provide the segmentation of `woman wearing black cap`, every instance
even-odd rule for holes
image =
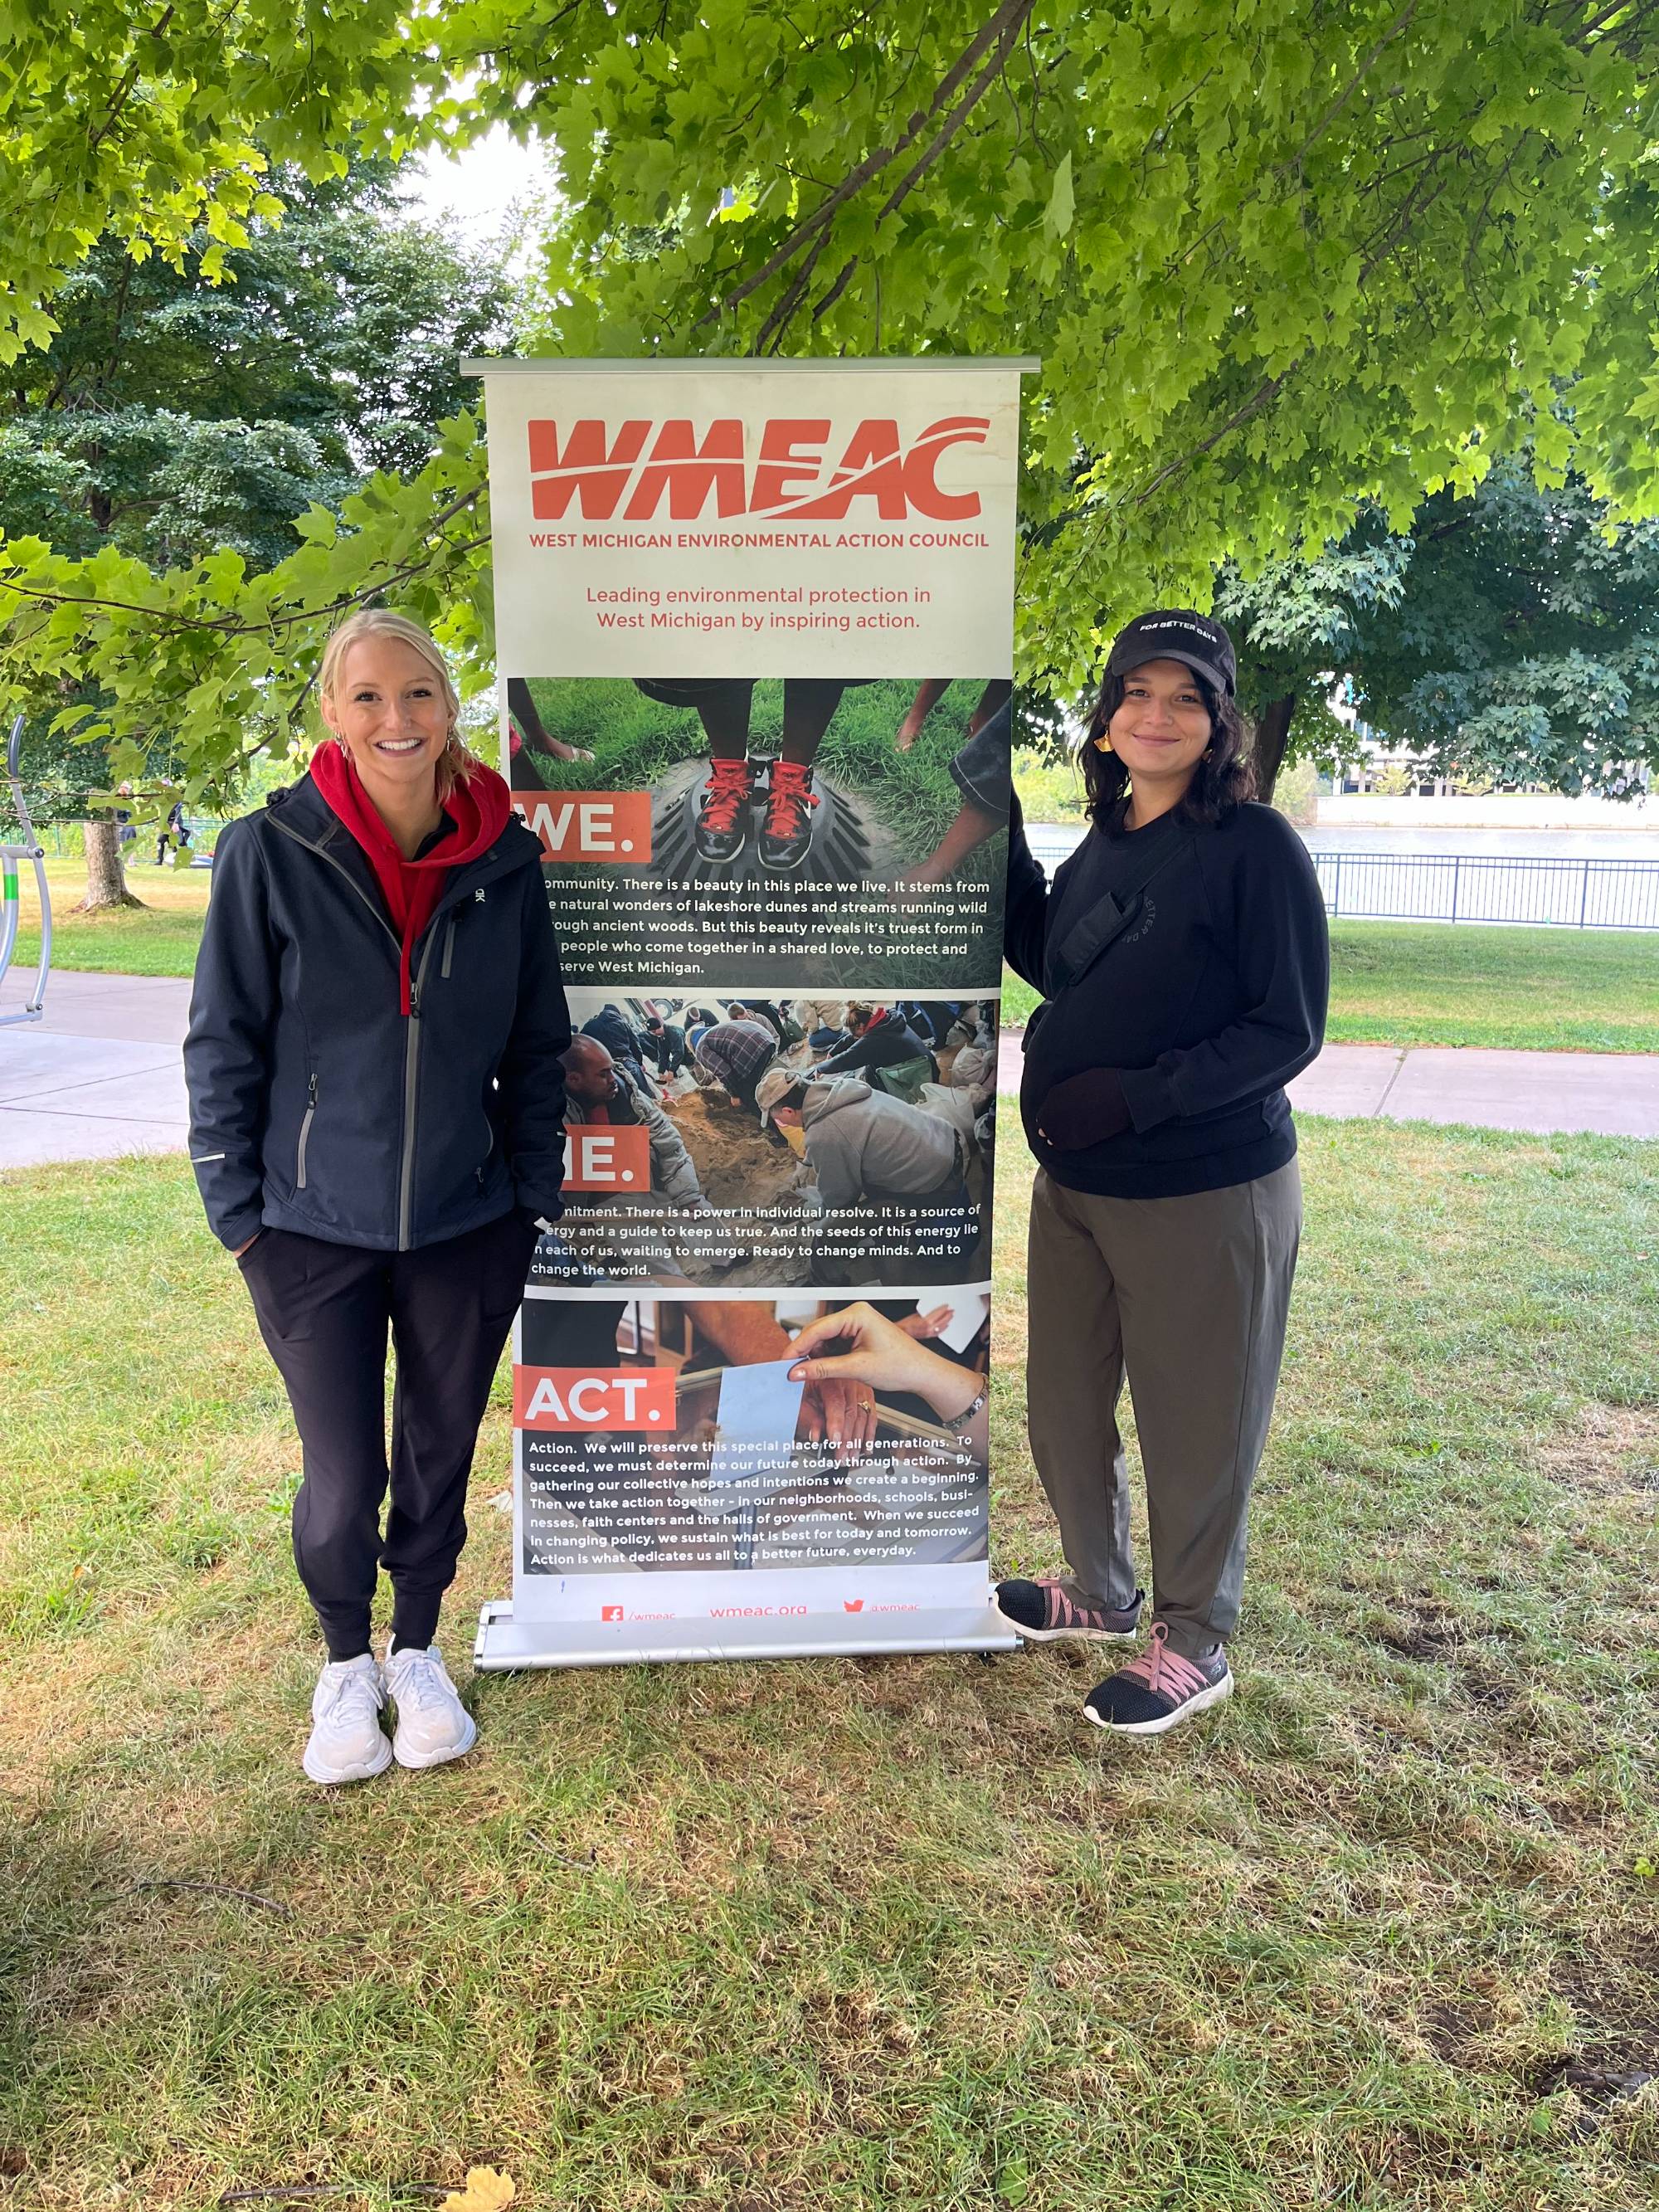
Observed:
[[[1000,1584],[998,1609],[1027,1638],[1125,1641],[1138,1633],[1143,1601],[1130,1549],[1128,1489],[1115,1409],[1127,1373],[1146,1474],[1153,1565],[1152,1638],[1146,1652],[1091,1692],[1085,1711],[1098,1724],[1128,1734],[1158,1734],[1230,1694],[1226,1644],[1238,1617],[1248,1498],[1272,1415],[1302,1215],[1295,1136],[1284,1086],[1320,1049],[1328,997],[1328,943],[1322,898],[1306,850],[1284,818],[1251,799],[1231,642],[1220,623],[1182,609],[1141,616],[1115,642],[1082,755],[1093,827],[1049,887],[1026,845],[1016,802],[1010,843],[1006,957],[1045,999],[1027,1038],[1021,1113],[1038,1163],[1030,1233],[1028,1407],[1035,1462],[1060,1524],[1069,1576]]]

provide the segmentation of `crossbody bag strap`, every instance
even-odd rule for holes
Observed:
[[[1094,903],[1067,932],[1062,942],[1045,958],[1045,981],[1050,1000],[1075,985],[1138,913],[1146,890],[1161,872],[1190,848],[1194,841],[1190,832],[1157,854],[1147,855],[1115,892],[1108,892]]]

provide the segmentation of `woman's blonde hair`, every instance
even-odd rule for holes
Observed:
[[[355,642],[374,636],[392,637],[409,646],[432,668],[441,684],[449,723],[447,747],[437,763],[435,773],[436,796],[441,804],[450,795],[457,781],[468,781],[483,765],[461,742],[457,728],[461,702],[441,648],[428,631],[410,618],[380,607],[361,610],[337,626],[325,641],[318,678],[319,696],[334,698],[345,657]]]

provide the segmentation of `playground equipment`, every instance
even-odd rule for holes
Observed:
[[[22,1008],[0,1013],[0,1027],[36,1022],[43,1018],[45,994],[50,969],[52,941],[52,916],[49,888],[44,862],[44,850],[35,835],[20,777],[21,745],[25,718],[21,714],[14,720],[8,741],[6,774],[24,842],[0,844],[0,981],[9,970],[17,935],[20,916],[18,862],[27,860],[33,862],[41,913],[41,944],[40,963],[33,992]]]

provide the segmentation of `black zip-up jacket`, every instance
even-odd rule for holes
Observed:
[[[562,1053],[571,1033],[535,836],[514,817],[484,854],[448,872],[432,917],[413,948],[410,1016],[399,1012],[399,945],[368,858],[307,776],[226,830],[219,840],[184,1053],[191,1110],[190,1151],[211,1228],[233,1251],[267,1225],[368,1249],[404,1250],[457,1237],[520,1207],[550,1221],[558,1217],[564,1154]]]
[[[1160,1198],[1229,1187],[1273,1172],[1294,1157],[1297,1139],[1283,1085],[1316,1058],[1322,1041],[1328,991],[1328,924],[1314,865],[1291,826],[1270,807],[1248,803],[1198,830],[1170,813],[1137,832],[1091,830],[1048,885],[1025,840],[1017,801],[1011,830],[1004,947],[1011,966],[1048,997],[1055,950],[1097,902],[1159,854],[1168,861],[1146,885],[1125,927],[1071,989],[1057,996],[1028,1041],[1020,1106],[1030,1148],[1056,1182],[1079,1191],[1115,1196]],[[1132,1126],[1097,1144],[1058,1151],[1038,1136],[1037,1123],[1048,1091],[1071,1075],[1102,1066],[1118,1073]]]

